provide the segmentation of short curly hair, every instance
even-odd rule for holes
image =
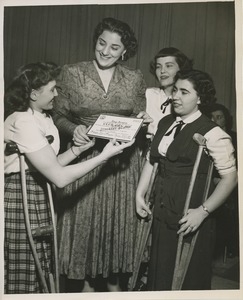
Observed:
[[[185,71],[178,71],[175,77],[175,82],[180,79],[183,80],[187,80],[192,83],[193,87],[197,93],[197,94],[200,98],[200,102],[201,102],[199,106],[200,110],[207,106],[211,105],[216,102],[216,92],[213,80],[209,74],[205,72],[198,70],[189,70]]]
[[[104,18],[96,27],[94,31],[93,40],[93,44],[94,50],[99,37],[105,30],[116,33],[121,37],[121,41],[123,44],[126,50],[123,60],[125,61],[132,57],[136,54],[138,46],[138,43],[133,31],[128,24],[117,19],[111,18]]]
[[[156,78],[156,72],[155,74],[156,68],[157,59],[161,57],[166,57],[170,56],[175,57],[175,59],[178,65],[180,70],[191,70],[193,66],[193,60],[188,58],[185,54],[178,49],[173,47],[169,47],[159,50],[158,52],[150,63],[150,71]]]
[[[17,70],[17,74],[8,88],[6,89],[4,97],[5,105],[5,117],[10,114],[16,111],[27,111],[30,106],[30,95],[33,90],[37,90],[46,85],[51,81],[55,80],[60,73],[61,68],[55,64],[51,62],[38,62],[28,64],[21,67]]]

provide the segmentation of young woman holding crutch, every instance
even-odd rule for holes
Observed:
[[[191,70],[194,62],[190,59],[182,52],[178,49],[173,47],[167,47],[159,50],[153,58],[150,64],[150,71],[155,77],[160,87],[151,87],[146,89],[146,111],[153,120],[148,126],[146,135],[147,141],[147,146],[145,149],[143,157],[145,156],[151,142],[156,132],[159,121],[166,116],[171,113],[172,103],[171,105],[171,100],[175,77],[176,73],[180,70]],[[152,221],[152,218],[148,220],[142,220],[137,237],[135,250],[134,251],[134,270],[131,277],[129,279],[129,290],[141,290],[145,288],[147,280],[147,265],[148,255],[144,255],[144,252],[147,253],[150,246],[148,245],[147,240],[151,239],[146,237],[150,234],[150,229]],[[141,270],[145,268],[145,272],[139,281],[137,281],[138,274],[141,273],[140,268],[141,264]],[[148,192],[146,197],[149,198]],[[142,264],[140,260],[144,260]]]
[[[50,225],[51,219],[50,207],[48,201],[46,182],[51,182],[59,187],[63,187],[79,178],[106,161],[111,157],[122,152],[124,148],[129,147],[134,141],[122,144],[113,141],[108,143],[100,154],[85,162],[74,164],[67,166],[67,164],[76,158],[83,152],[94,145],[94,140],[82,146],[73,145],[64,153],[57,155],[59,151],[59,138],[58,131],[52,120],[49,112],[52,108],[53,98],[57,96],[56,85],[56,79],[61,69],[52,63],[32,63],[19,69],[15,78],[5,93],[5,99],[6,119],[4,123],[4,146],[13,141],[17,146],[20,153],[25,155],[25,164],[26,190],[30,223],[31,228]],[[9,154],[4,154],[5,180],[4,207],[5,217],[4,255],[5,277],[5,293],[11,294],[43,292],[42,287],[27,235],[25,226],[22,196],[23,182],[21,186],[20,166],[18,153]],[[35,240],[36,250],[45,279],[52,271],[52,248],[50,239],[41,237]],[[54,138],[51,144],[48,143],[47,136],[51,136]]]
[[[172,102],[174,113],[163,118],[158,125],[158,129],[151,146],[150,159],[146,161],[138,186],[136,196],[136,208],[139,215],[143,218],[152,213],[144,201],[149,182],[149,174],[151,174],[155,162],[159,162],[159,169],[157,178],[155,182],[155,196],[154,213],[152,229],[152,241],[151,258],[149,263],[148,284],[148,290],[171,290],[177,251],[178,237],[183,232],[184,241],[190,241],[199,229],[199,231],[190,262],[182,287],[183,290],[200,290],[211,289],[211,267],[214,239],[214,228],[213,213],[226,199],[237,183],[237,173],[235,164],[234,149],[229,136],[223,130],[201,113],[200,109],[215,102],[215,89],[211,77],[206,73],[196,70],[190,71],[178,71],[172,96]],[[183,216],[184,207],[188,188],[190,184],[192,171],[198,150],[198,146],[193,137],[196,132],[205,138],[207,151],[203,151],[195,180],[194,187],[190,196],[190,202],[187,214]],[[210,163],[210,156],[221,177],[220,182],[213,191],[212,184],[209,191],[209,196],[202,205],[205,184],[207,180],[208,167]]]

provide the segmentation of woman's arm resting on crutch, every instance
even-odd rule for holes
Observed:
[[[182,218],[179,222],[181,226],[178,232],[179,235],[182,232],[188,233],[197,230],[205,218],[211,213],[223,204],[227,199],[227,198],[231,193],[237,184],[237,171],[234,171],[227,174],[221,175],[221,178],[214,191],[210,196],[204,203],[203,205],[207,208],[208,212],[203,209],[202,205],[195,209],[189,209],[187,215]]]
[[[178,233],[183,232],[186,234],[193,231],[197,230],[200,225],[206,217],[224,203],[237,184],[237,174],[234,151],[230,136],[224,131],[220,127],[216,126],[211,130],[204,135],[206,142],[206,147],[210,156],[212,157],[214,164],[215,168],[217,169],[220,176],[220,180],[215,189],[208,199],[204,203],[206,210],[204,210],[202,204],[196,209],[192,209],[188,210],[188,214],[179,221],[181,226]]]

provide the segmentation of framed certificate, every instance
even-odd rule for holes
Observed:
[[[143,119],[127,117],[123,117],[103,114],[101,114],[92,126],[87,133],[88,136],[101,138],[108,139],[115,139],[119,141],[126,141],[126,142],[130,141],[135,137],[143,123]]]

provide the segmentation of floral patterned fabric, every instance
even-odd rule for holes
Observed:
[[[116,157],[92,171],[87,175],[59,191],[58,200],[58,224],[60,271],[71,279],[84,279],[86,275],[94,277],[100,274],[105,278],[112,272],[133,272],[134,247],[139,229],[139,223],[135,211],[135,193],[142,166],[142,161],[140,147],[144,141],[143,130],[138,135],[135,144]],[[78,124],[91,125],[100,113],[110,113],[125,116],[135,116],[140,111],[145,110],[145,83],[140,70],[132,70],[121,65],[117,65],[108,89],[106,93],[93,62],[83,62],[78,64],[65,66],[58,82],[59,94],[54,103],[54,120],[62,136],[66,135],[71,140],[73,131]],[[93,157],[102,151],[106,141],[97,138],[95,146],[84,153],[79,160],[84,161]]]

